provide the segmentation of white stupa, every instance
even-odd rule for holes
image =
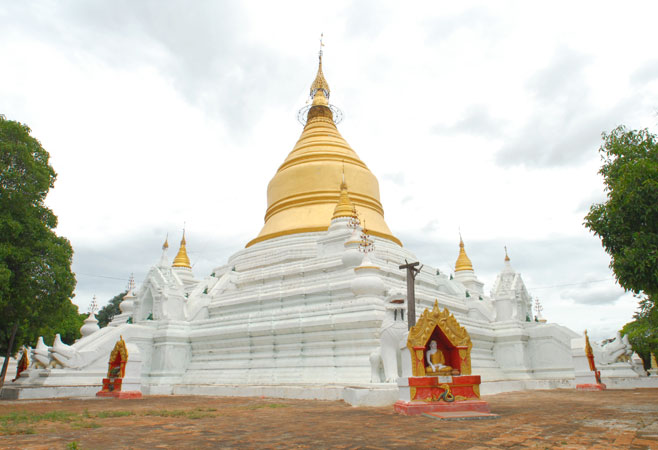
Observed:
[[[334,122],[339,110],[329,104],[330,90],[323,74],[321,54],[318,72],[309,92],[312,102],[302,113],[304,128],[299,139],[270,182],[267,193],[268,205],[262,230],[247,246],[201,278],[192,271],[184,233],[172,264],[167,257],[168,242],[138,289],[131,287],[120,307],[122,312],[109,326],[83,338],[71,347],[74,357],[58,359],[71,366],[50,370],[35,368],[12,387],[14,397],[85,395],[96,391],[106,371],[108,355],[119,338],[138,347],[141,359],[141,390],[146,394],[260,395],[303,398],[344,399],[353,404],[391,404],[397,400],[395,349],[390,347],[404,330],[397,321],[404,320],[406,281],[400,265],[417,259],[390,230],[385,221],[377,179],[340,134]],[[467,328],[474,346],[471,354],[473,372],[482,375],[482,393],[489,393],[530,388],[567,387],[574,383],[571,340],[579,335],[561,325],[531,321],[531,298],[519,274],[513,270],[508,256],[489,296],[478,279],[461,238],[454,279],[426,265],[416,278],[416,310],[419,315],[437,300]],[[69,356],[68,348],[54,350]]]

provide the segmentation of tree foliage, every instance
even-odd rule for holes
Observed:
[[[55,234],[53,230],[57,224],[57,217],[44,204],[47,193],[53,186],[56,175],[49,163],[49,155],[31,134],[27,126],[0,116],[0,352],[4,353],[7,349],[13,324],[18,324],[18,330],[11,352],[23,344],[34,344],[41,332],[58,330],[69,321],[67,339],[74,339],[73,326],[79,318],[77,307],[70,302],[76,281],[71,269],[72,249],[68,240]]]
[[[623,327],[622,333],[627,334],[632,347],[642,358],[646,366],[650,359],[650,352],[658,353],[658,153],[658,137],[647,130],[629,130],[620,125],[609,134],[603,133],[603,143],[599,150],[604,161],[599,173],[603,176],[607,198],[605,203],[592,205],[585,219],[585,226],[600,237],[605,250],[611,257],[610,266],[619,284],[625,289],[632,292],[641,299],[639,310],[634,316],[634,320]]]
[[[99,321],[98,325],[101,327],[107,326],[114,316],[120,314],[120,310],[119,306],[124,296],[128,293],[125,291],[119,294],[118,294],[111,299],[96,315],[97,320]]]
[[[645,297],[640,303],[639,311],[634,314],[634,321],[628,323],[623,327],[622,333],[629,336],[629,340],[634,350],[643,360],[645,369],[648,369],[650,365],[650,357],[651,351],[658,356],[658,306]]]
[[[599,172],[604,178],[607,199],[605,203],[592,205],[585,219],[585,226],[600,237],[605,250],[611,257],[610,265],[619,283],[623,288],[636,294],[643,293],[654,303],[658,294],[658,137],[645,130],[628,130],[621,125],[609,134],[603,134],[604,143],[600,148],[603,164]]]

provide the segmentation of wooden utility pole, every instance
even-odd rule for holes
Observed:
[[[420,263],[418,262],[410,263],[405,260],[405,264],[399,266],[399,269],[406,269],[407,271],[406,275],[407,287],[407,305],[408,329],[409,329],[416,324],[415,301],[415,278],[421,270],[423,266],[416,268]]]

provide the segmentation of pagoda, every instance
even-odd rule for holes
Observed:
[[[391,405],[399,399],[400,355],[406,347],[406,275],[398,267],[406,261],[418,261],[386,225],[377,179],[337,130],[340,111],[329,102],[331,94],[320,52],[317,73],[310,87],[310,104],[299,113],[304,127],[298,140],[274,174],[267,188],[267,206],[261,231],[240,250],[206,274],[195,274],[187,250],[199,244],[184,232],[174,262],[167,256],[168,242],[140,285],[129,291],[120,313],[108,326],[85,337],[72,345],[50,349],[41,342],[37,349],[39,366],[28,369],[12,388],[16,398],[70,395],[95,395],[108,372],[108,358],[121,335],[141,366],[139,388],[145,394],[258,395],[295,398],[342,399],[358,405]],[[574,377],[570,340],[579,335],[556,324],[530,321],[531,299],[520,275],[512,268],[508,256],[490,294],[486,294],[460,237],[454,274],[442,273],[426,264],[415,279],[415,310],[421,314],[436,307],[447,308],[470,338],[469,363],[482,380],[477,394],[567,385]],[[51,369],[49,355],[57,356],[58,366]],[[452,259],[455,255],[436,255]]]

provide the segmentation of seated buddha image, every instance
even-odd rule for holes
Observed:
[[[452,372],[452,367],[445,364],[445,357],[442,351],[437,348],[437,343],[435,340],[431,340],[429,349],[426,352],[426,362],[430,366],[426,368],[426,375],[450,375]]]

